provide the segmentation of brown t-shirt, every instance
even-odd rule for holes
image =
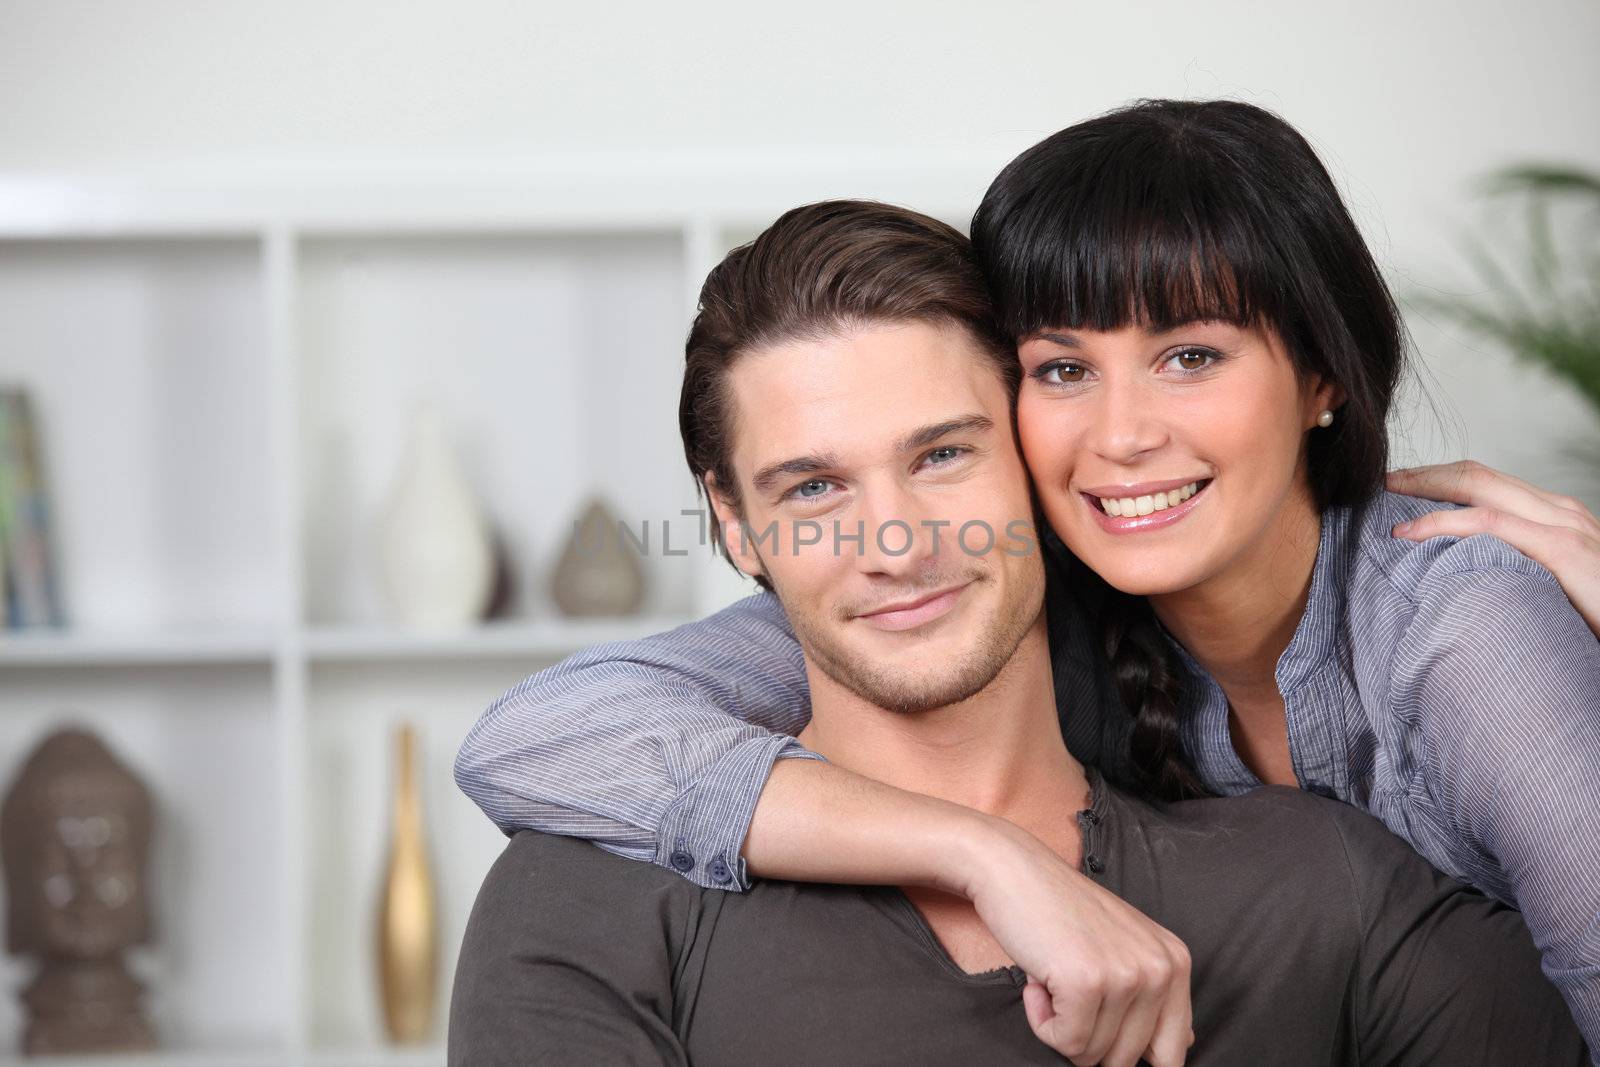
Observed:
[[[760,881],[744,895],[700,888],[660,867],[616,857],[585,841],[524,831],[515,835],[485,880],[464,938],[451,1007],[448,1060],[453,1067],[523,1064],[840,1064],[991,1065],[1065,1062],[1031,1034],[1020,997],[1025,977],[1016,967],[969,975],[957,967],[909,899],[897,888]],[[1118,790],[1091,771],[1092,807],[1076,815],[1084,835],[1084,871],[1184,940],[1191,951],[1196,1065],[1491,1064],[1585,1064],[1583,1045],[1561,998],[1540,972],[1537,954],[1519,914],[1439,874],[1377,821],[1354,807],[1271,786],[1236,798],[1153,806]]]

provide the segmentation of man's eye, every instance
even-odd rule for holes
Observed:
[[[796,497],[805,498],[816,497],[824,494],[831,484],[825,480],[814,479],[797,486],[793,493]]]
[[[927,457],[928,461],[934,463],[943,463],[948,462],[962,454],[963,450],[955,446],[945,446],[932,450]]]

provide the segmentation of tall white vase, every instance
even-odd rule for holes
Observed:
[[[393,621],[412,628],[443,629],[469,626],[483,616],[491,590],[493,565],[491,540],[482,510],[463,476],[442,414],[432,402],[422,401],[415,411],[405,462],[382,518],[378,550],[386,594]]]

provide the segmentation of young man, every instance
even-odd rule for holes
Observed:
[[[720,892],[566,838],[519,832],[487,879],[464,940],[451,1017],[450,1062],[951,1063],[1059,1062],[1056,1047],[1085,1064],[1181,1063],[1191,1036],[1188,971],[1193,970],[1191,1063],[1583,1063],[1583,1046],[1517,914],[1449,881],[1363,812],[1296,791],[1267,788],[1240,798],[1151,807],[1120,792],[1070,754],[1058,719],[1043,604],[1044,562],[1031,533],[1032,501],[1010,421],[1016,361],[989,321],[983,285],[964,238],[944,225],[900,209],[845,201],[794,210],[711,272],[689,343],[681,418],[688,463],[710,492],[729,556],[774,591],[802,647],[813,712],[800,740],[835,766],[876,784],[982,813],[1162,924],[1140,964],[1167,969],[1156,981],[1120,974],[1088,1021],[1053,1015],[1052,998],[937,863],[903,889],[763,881],[741,896]]]

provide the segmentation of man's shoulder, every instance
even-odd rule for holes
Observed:
[[[1144,863],[1160,883],[1168,871],[1181,871],[1181,884],[1199,893],[1211,914],[1195,916],[1190,897],[1175,901],[1159,889],[1156,903],[1199,925],[1207,937],[1228,936],[1227,923],[1250,920],[1264,925],[1316,921],[1350,951],[1358,949],[1372,920],[1371,905],[1381,897],[1382,907],[1401,915],[1415,915],[1463,886],[1438,871],[1375,816],[1354,805],[1285,786],[1263,786],[1238,796],[1159,803],[1138,802],[1129,818],[1138,824],[1120,839],[1145,853]],[[1262,908],[1263,901],[1295,901],[1291,908]]]
[[[1250,830],[1289,827],[1309,832],[1333,833],[1332,822],[1348,817],[1345,813],[1357,811],[1351,806],[1289,786],[1263,785],[1248,792],[1231,797],[1212,797],[1164,803],[1137,801],[1158,812],[1161,817],[1180,827],[1198,828],[1217,827],[1236,833]],[[1362,818],[1371,818],[1364,813],[1356,812]]]
[[[675,875],[605,852],[586,841],[528,831],[515,833],[486,875],[464,932],[454,980],[449,1031],[451,1064],[574,1063],[688,1063],[673,1027],[674,968],[681,957],[693,913],[678,894],[698,889]]]
[[[675,874],[649,863],[616,855],[588,840],[525,829],[514,833],[486,876],[479,897],[479,908],[503,909],[509,918],[554,912],[575,915],[607,913],[616,921],[630,915],[668,914],[691,907],[703,891]]]
[[[1147,818],[1165,828],[1165,835],[1181,849],[1185,844],[1196,853],[1211,853],[1219,863],[1233,862],[1248,852],[1261,870],[1272,870],[1275,879],[1300,874],[1309,879],[1361,879],[1375,866],[1398,863],[1426,864],[1404,841],[1394,835],[1380,820],[1357,806],[1290,787],[1265,785],[1238,796],[1200,799],[1161,804],[1132,800],[1150,813]],[[1294,861],[1288,867],[1273,869],[1274,860]]]
[[[697,887],[675,874],[650,863],[624,857],[609,851],[600,844],[584,838],[547,833],[531,829],[522,829],[512,834],[496,864],[512,876],[542,875],[550,877],[587,878],[598,877],[635,886],[682,885],[686,890],[699,891]]]

